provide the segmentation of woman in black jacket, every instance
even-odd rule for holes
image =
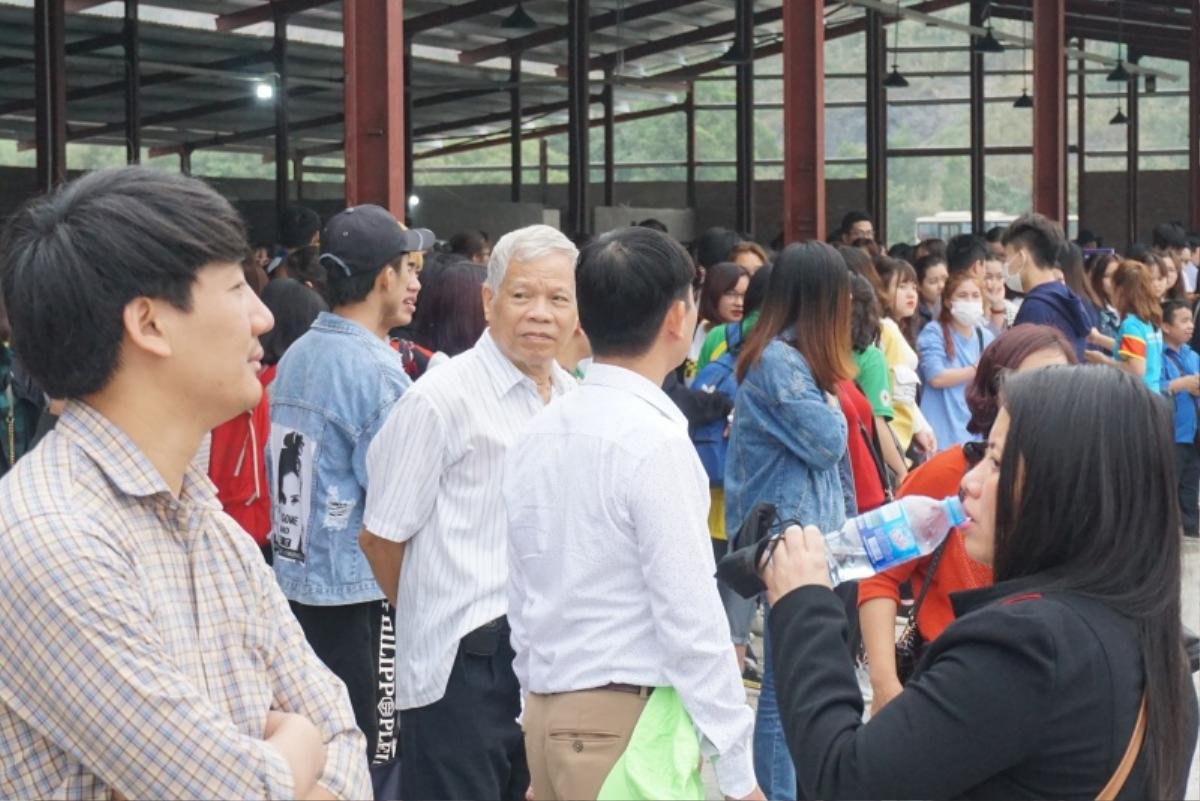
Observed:
[[[1145,739],[1118,798],[1182,798],[1197,733],[1197,699],[1187,669],[1181,634],[1181,572],[1170,409],[1129,375],[1101,367],[1060,367],[1014,376],[1003,387],[1004,406],[991,433],[985,459],[963,480],[966,548],[974,559],[994,565],[995,586],[951,595],[958,618],[928,649],[906,690],[865,725],[861,721],[863,703],[845,642],[845,607],[831,591],[822,538],[816,529],[791,528],[763,571],[773,609],[770,622],[781,714],[803,794],[823,798],[1096,798],[1118,769],[1145,699]]]

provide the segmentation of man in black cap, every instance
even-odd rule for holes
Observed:
[[[392,407],[411,383],[396,352],[388,345],[388,330],[411,322],[420,286],[414,255],[431,247],[435,236],[426,229],[404,230],[393,215],[379,206],[363,205],[345,210],[329,220],[321,235],[321,262],[328,274],[327,297],[332,312],[321,312],[309,331],[286,351],[271,388],[271,434],[268,449],[268,484],[272,502],[272,539],[276,577],[315,652],[347,685],[358,724],[367,736],[370,755],[384,759],[391,754],[377,754],[377,746],[391,750],[391,698],[378,698],[381,641],[391,628],[382,601],[384,597],[358,544],[367,482],[365,463],[367,449]]]

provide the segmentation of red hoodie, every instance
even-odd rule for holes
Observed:
[[[263,369],[258,377],[264,388],[261,400],[255,408],[224,423],[213,430],[209,469],[209,476],[216,486],[224,510],[250,534],[259,546],[268,544],[271,527],[271,511],[264,456],[270,430],[269,403],[266,389],[275,376],[277,366],[271,365]]]

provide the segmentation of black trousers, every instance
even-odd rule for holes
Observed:
[[[383,623],[383,605],[379,600],[342,606],[311,606],[290,601],[292,610],[300,624],[311,647],[328,668],[345,683],[358,726],[367,737],[369,757],[375,754],[379,728],[377,708],[378,663],[379,645]]]
[[[515,719],[520,713],[519,685],[512,668],[514,654],[509,641],[509,627],[505,618],[499,618],[473,631],[461,640],[444,697],[427,706],[400,712],[401,798],[458,801],[462,799],[481,799],[485,801],[522,801],[530,782],[522,732]]]
[[[1175,453],[1178,477],[1178,493],[1180,506],[1182,527],[1185,534],[1194,536],[1200,528],[1200,451],[1194,443],[1175,443]]]

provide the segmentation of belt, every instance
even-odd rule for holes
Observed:
[[[609,691],[625,693],[637,695],[642,698],[647,698],[653,691],[653,687],[635,685],[620,683],[611,683],[594,689],[602,691]]]

